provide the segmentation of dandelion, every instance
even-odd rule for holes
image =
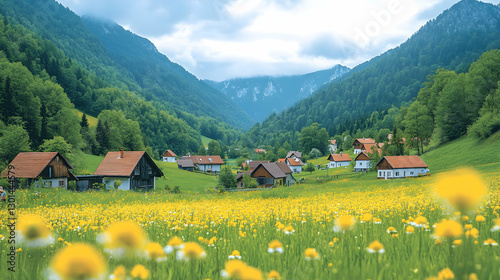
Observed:
[[[64,242],[64,239],[60,237],[58,238],[58,242],[62,242],[60,243]]]
[[[118,222],[111,225],[102,235],[98,237],[98,241],[103,242],[106,249],[104,250],[114,256],[121,257],[125,255],[131,255],[138,252],[145,247],[147,241],[146,236],[141,226],[135,223],[127,221],[122,222]]]
[[[453,220],[448,220],[437,224],[434,231],[434,235],[440,238],[456,238],[460,237],[463,233],[463,229],[461,225],[457,222]]]
[[[159,243],[153,242],[152,242],[148,244],[145,251],[148,259],[153,260],[158,262],[165,261],[167,258],[165,252],[164,252],[162,247]]]
[[[36,215],[29,214],[23,216],[18,220],[17,227],[16,243],[23,244],[29,247],[37,248],[46,246],[50,244],[54,243],[54,239],[47,224],[44,223],[40,216]]]
[[[477,238],[479,235],[479,231],[475,228],[471,228],[471,229],[466,231],[465,234],[467,238]]]
[[[460,239],[456,239],[458,240],[454,240],[452,244],[452,247],[457,247],[462,245],[462,240]]]
[[[268,280],[280,280],[281,278],[280,274],[275,270],[271,270],[268,275]]]
[[[263,276],[261,271],[253,267],[249,266],[243,262],[239,260],[233,260],[226,262],[225,268],[221,273],[222,278],[228,278],[238,280],[262,280]]]
[[[278,253],[280,254],[284,252],[283,246],[281,242],[277,240],[274,240],[270,242],[268,248],[268,253]]]
[[[317,249],[311,248],[307,248],[305,251],[305,259],[308,260],[314,260],[319,259],[319,255],[316,250]]]
[[[125,279],[126,273],[126,269],[123,265],[119,265],[121,266],[116,267],[113,272],[110,276],[109,279],[116,280],[121,280]]]
[[[446,268],[442,270],[438,273],[438,278],[441,279],[454,279],[455,277],[454,273],[448,268]]]
[[[176,252],[177,259],[180,260],[188,261],[193,260],[197,260],[205,257],[206,255],[205,251],[203,249],[198,243],[192,242],[188,242],[184,244],[184,248],[181,249]]]
[[[447,200],[455,208],[462,212],[473,208],[477,206],[482,198],[486,193],[487,190],[479,175],[475,172],[469,169],[462,169],[450,173],[440,178],[436,184],[436,191],[439,196]]]
[[[498,246],[498,243],[494,240],[491,238],[490,238],[486,240],[485,239],[484,244],[486,246]]]
[[[367,250],[369,253],[379,253],[381,254],[385,252],[384,246],[377,240],[371,242],[368,247]]]
[[[375,224],[381,224],[382,223],[381,219],[377,218],[373,218],[374,225]]]
[[[366,213],[362,215],[360,219],[361,224],[362,223],[369,222],[373,220],[373,217],[371,213]]]
[[[284,229],[284,233],[286,234],[290,234],[289,235],[295,232],[294,228],[290,225],[289,225]]]
[[[399,235],[397,234],[393,234],[391,235],[393,239],[394,237],[395,239],[399,238]]]
[[[334,231],[339,232],[344,232],[348,230],[352,229],[355,223],[355,220],[353,216],[348,215],[346,216],[342,216],[336,219],[336,224],[334,228]]]
[[[417,216],[419,217],[415,218],[412,224],[413,226],[425,228],[426,226],[427,228],[428,222],[426,218],[422,216]]]
[[[130,273],[132,277],[138,278],[143,280],[149,278],[150,273],[148,269],[142,265],[140,264],[136,264],[132,269]]]
[[[241,259],[241,256],[239,251],[238,250],[234,250],[231,255],[228,256],[228,259]]]
[[[334,247],[334,243],[335,242],[331,241],[327,244],[331,247]]]
[[[164,251],[166,254],[170,254],[171,253],[175,250],[177,249],[181,249],[183,247],[183,243],[182,239],[176,236],[173,236],[168,242],[166,247],[165,245]]]
[[[482,215],[477,215],[475,219],[477,223],[478,222],[485,222],[486,220],[486,218]]]
[[[104,279],[106,274],[106,267],[104,259],[95,248],[85,244],[79,243],[69,247],[65,247],[56,254],[51,260],[50,265],[54,275],[60,279],[64,280],[81,279],[81,280],[88,279]]]
[[[476,273],[471,273],[469,276],[469,280],[479,280],[479,279]]]
[[[407,226],[406,229],[406,233],[409,234],[413,234],[415,230],[413,226]]]
[[[397,230],[393,227],[391,226],[387,229],[387,233],[392,234],[398,233],[397,232]]]

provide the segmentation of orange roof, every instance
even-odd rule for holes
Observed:
[[[336,145],[336,140],[330,140],[330,142],[332,145]]]
[[[16,168],[12,170],[16,178],[37,178],[40,174],[53,159],[54,159],[58,154],[65,163],[69,169],[74,169],[69,163],[60,153],[56,152],[25,152],[23,153],[19,153],[10,164]],[[2,177],[8,177],[7,169],[2,172]]]
[[[255,149],[255,153],[259,153],[262,152],[267,153],[265,149]]]
[[[176,154],[172,151],[169,149],[168,150],[164,152],[163,157],[176,157]]]
[[[190,156],[190,160],[191,158],[193,162],[195,165],[203,164],[201,165],[223,165],[224,163],[220,156],[216,155],[218,156]]]
[[[370,153],[378,149],[380,147],[375,143],[371,143],[367,144],[364,144],[363,146],[365,149],[364,150],[369,153]]]
[[[276,161],[279,162],[286,162],[286,158],[280,158]]]
[[[374,144],[377,142],[374,139],[370,138],[359,138],[355,140],[355,142],[357,141],[361,143],[362,144]]]
[[[351,161],[351,159],[349,155],[345,153],[341,154],[331,154],[328,159],[330,161],[340,162],[345,161]]]
[[[292,158],[288,158],[286,159],[289,165],[292,166],[302,166],[304,165],[302,161],[298,158],[294,159]]]
[[[381,159],[377,165],[383,160],[385,159],[393,168],[428,168],[428,167],[422,160],[419,156],[415,155],[411,156],[386,156]]]
[[[120,157],[120,151],[117,152],[108,152],[107,154],[97,169],[94,173],[94,175],[106,176],[129,177],[132,173],[142,157],[146,156],[152,167],[156,167],[159,174],[164,175],[145,151],[124,151],[123,157]]]

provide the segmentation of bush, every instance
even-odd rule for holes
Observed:
[[[182,193],[179,186],[176,186],[172,189],[171,193],[178,194]]]

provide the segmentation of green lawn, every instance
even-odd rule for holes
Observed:
[[[206,148],[208,147],[208,143],[213,140],[213,139],[203,136],[201,136],[202,143]]]
[[[156,163],[164,173],[164,178],[158,178],[156,182],[157,189],[163,189],[166,184],[171,188],[178,186],[180,187],[181,191],[200,192],[210,189],[214,189],[217,185],[217,178],[216,176],[182,170],[177,168],[177,163],[170,163],[158,161],[155,161]]]
[[[98,156],[81,153],[80,153],[76,156],[78,156],[78,168],[79,173],[92,174],[93,174],[104,158],[104,156]],[[76,174],[79,175],[81,174]]]

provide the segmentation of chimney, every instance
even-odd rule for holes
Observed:
[[[124,150],[122,146],[120,153],[120,158],[123,158],[124,156]]]
[[[341,157],[342,155],[342,150],[340,153]]]

